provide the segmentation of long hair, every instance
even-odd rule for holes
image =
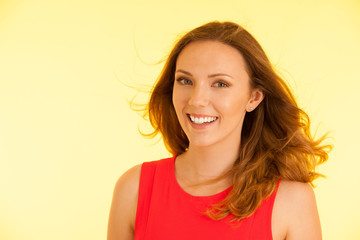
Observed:
[[[155,136],[160,132],[166,147],[171,154],[178,155],[186,151],[189,141],[181,127],[176,115],[172,101],[174,77],[177,57],[184,47],[191,42],[201,40],[212,40],[227,44],[237,49],[245,59],[250,77],[250,84],[252,88],[260,88],[266,97],[255,110],[246,114],[241,135],[240,154],[233,167],[225,176],[233,176],[233,187],[227,197],[207,211],[208,216],[214,219],[221,219],[231,214],[233,220],[240,220],[253,214],[265,198],[269,197],[274,191],[279,179],[310,183],[322,174],[315,172],[315,167],[328,159],[328,151],[331,146],[322,144],[325,137],[315,140],[310,133],[310,121],[308,115],[298,107],[292,92],[281,77],[276,73],[261,46],[252,35],[239,25],[231,22],[222,22],[215,21],[206,24],[192,30],[186,34],[176,43],[166,61],[163,69],[153,89],[147,109],[149,120],[154,129],[150,136]]]

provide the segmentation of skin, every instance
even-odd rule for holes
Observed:
[[[260,104],[264,97],[262,91],[250,88],[250,80],[243,57],[235,48],[216,41],[196,41],[187,45],[180,54],[177,60],[173,94],[173,103],[180,123],[190,142],[188,150],[176,158],[175,165],[175,176],[180,186],[188,193],[197,196],[205,196],[212,195],[224,190],[231,185],[231,177],[211,184],[194,186],[194,185],[217,177],[231,168],[238,155],[241,142],[240,136],[243,122],[246,112],[252,111],[250,107],[254,109]],[[272,229],[273,239],[280,240],[284,239],[291,240],[306,239],[310,240],[321,239],[321,228],[313,190],[308,184],[288,181],[282,181],[275,200],[272,218]],[[115,187],[109,218],[108,231],[108,240],[119,239],[125,240],[134,238],[134,231],[141,165],[137,165],[129,170],[120,177]],[[211,123],[203,125],[195,124],[190,121],[189,115],[199,117],[210,117],[216,120]]]
[[[247,72],[245,60],[237,50],[227,45],[213,41],[197,41],[187,45],[179,55],[177,59],[173,94],[173,104],[180,123],[189,140],[188,151],[179,156],[175,164],[176,176],[183,188],[194,195],[207,195],[207,192],[195,193],[200,189],[191,189],[186,186],[204,182],[222,174],[231,168],[235,160],[239,154],[241,130],[246,111],[251,107],[255,108],[263,98],[263,94],[259,89],[250,89],[250,78]],[[218,118],[213,122],[200,129],[190,121],[188,114],[195,116],[205,116]],[[230,186],[231,182],[230,178],[217,183],[215,187],[220,189]]]

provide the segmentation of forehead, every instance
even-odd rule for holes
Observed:
[[[227,44],[218,41],[212,40],[200,40],[192,42],[185,46],[178,56],[176,63],[176,69],[183,68],[187,68],[187,70],[202,69],[206,69],[216,71],[241,72],[246,71],[246,62],[240,51],[233,47]]]

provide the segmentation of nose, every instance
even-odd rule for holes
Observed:
[[[210,93],[208,89],[204,86],[200,85],[196,85],[192,90],[191,95],[189,99],[189,105],[191,105],[197,107],[204,107],[208,105],[210,100]]]

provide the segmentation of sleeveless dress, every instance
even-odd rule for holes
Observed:
[[[175,161],[175,157],[149,162],[143,162],[141,170],[139,192],[135,226],[135,240],[197,240],[201,239],[212,240],[224,239],[228,240],[237,239],[253,239],[272,240],[271,222],[271,218],[274,201],[280,180],[274,193],[268,198],[263,201],[261,206],[257,209],[253,215],[234,224],[228,222],[229,217],[219,220],[212,220],[203,213],[210,205],[218,202],[225,198],[230,191],[231,187],[217,194],[209,196],[193,196],[185,192],[178,183],[175,176]]]

